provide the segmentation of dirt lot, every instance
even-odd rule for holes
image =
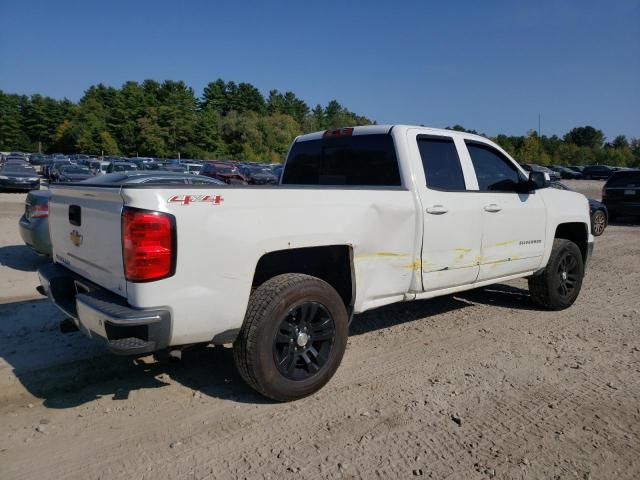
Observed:
[[[572,308],[562,312],[539,311],[530,303],[525,281],[521,280],[437,299],[385,307],[354,318],[348,351],[335,378],[318,395],[290,404],[274,404],[254,394],[235,373],[230,348],[203,348],[187,351],[179,364],[149,357],[136,361],[106,356],[102,349],[77,333],[62,335],[55,328],[61,317],[46,301],[33,296],[35,269],[41,261],[22,246],[15,228],[24,195],[0,195],[0,410],[0,479],[54,478],[408,478],[545,478],[611,479],[640,478],[640,225],[613,224],[597,242],[580,298]],[[572,186],[598,199],[601,182],[572,182]]]

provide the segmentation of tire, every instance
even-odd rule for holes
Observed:
[[[580,291],[584,274],[584,266],[582,254],[578,246],[574,243],[565,239],[555,239],[547,266],[541,274],[530,277],[528,281],[531,297],[534,303],[548,310],[562,310],[571,306],[575,301]]]
[[[243,325],[233,345],[234,360],[239,373],[248,385],[263,395],[277,401],[290,401],[308,396],[322,388],[332,377],[340,364],[346,348],[348,333],[348,314],[342,299],[330,285],[318,278],[301,274],[283,274],[270,279],[252,292]]]
[[[603,210],[596,210],[593,215],[591,219],[591,231],[594,236],[599,236],[603,234],[605,229],[607,225],[607,220],[606,215]]]

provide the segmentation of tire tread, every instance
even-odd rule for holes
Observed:
[[[528,278],[528,285],[532,301],[537,305],[548,310],[559,310],[566,307],[560,305],[552,298],[550,286],[554,273],[554,260],[563,249],[569,245],[578,246],[569,240],[560,238],[555,238],[553,244],[550,256],[547,264],[542,273]]]
[[[236,366],[243,380],[251,387],[263,395],[272,398],[254,374],[257,360],[254,354],[256,350],[255,345],[257,341],[258,326],[263,317],[264,313],[269,307],[275,298],[283,291],[307,281],[318,281],[319,279],[305,274],[293,273],[279,275],[268,280],[253,291],[250,297],[243,325],[233,345],[233,355]]]

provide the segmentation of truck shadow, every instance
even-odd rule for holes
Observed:
[[[539,311],[544,310],[533,303],[528,290],[504,284],[495,284],[455,294],[457,298],[476,304],[481,304],[518,310]]]
[[[0,266],[4,266],[12,269],[27,272],[35,272],[40,266],[52,261],[49,257],[39,255],[25,245],[12,245],[0,247]]]
[[[106,396],[118,401],[126,401],[132,392],[166,387],[177,384],[192,389],[194,397],[202,395],[243,403],[258,404],[271,402],[248,387],[236,371],[230,346],[196,346],[184,349],[180,361],[170,361],[167,351],[141,358],[117,357],[109,354],[101,343],[87,338],[82,333],[61,334],[57,324],[64,318],[45,298],[11,303],[0,304],[0,372],[5,380],[0,380],[0,399],[4,402],[23,397],[27,393],[43,400],[46,407],[57,409],[72,408]],[[502,307],[531,310],[535,308],[529,299],[527,291],[504,285],[495,285],[457,295],[386,306],[356,316],[350,328],[350,335],[360,335],[386,328],[434,317],[480,303]]]

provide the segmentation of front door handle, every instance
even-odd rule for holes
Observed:
[[[439,205],[434,205],[427,208],[426,211],[427,213],[436,215],[440,215],[444,214],[448,212],[448,210],[445,206],[438,204]]]
[[[494,203],[493,203],[485,206],[484,209],[485,211],[493,213],[501,211],[501,207]]]

